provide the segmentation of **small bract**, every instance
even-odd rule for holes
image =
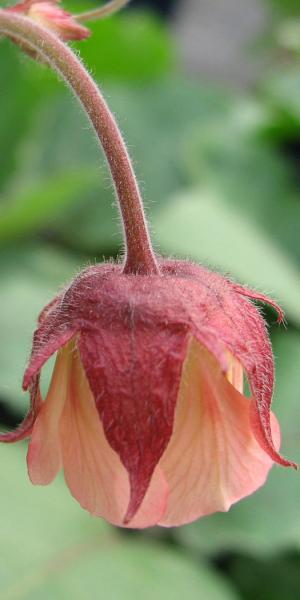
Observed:
[[[73,15],[63,9],[59,6],[60,0],[25,0],[5,9],[8,12],[15,13],[29,17],[30,19],[51,30],[63,40],[65,41],[74,40],[82,40],[90,36],[90,30],[83,26],[74,19]]]

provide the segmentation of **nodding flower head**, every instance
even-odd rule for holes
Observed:
[[[105,264],[87,268],[42,312],[34,338],[32,354],[24,379],[24,388],[31,391],[31,409],[23,424],[14,432],[2,434],[1,439],[7,442],[29,437],[28,468],[31,482],[43,485],[50,483],[62,467],[72,495],[91,513],[120,526],[139,527],[180,525],[217,511],[227,511],[232,504],[253,492],[264,483],[273,463],[295,467],[279,454],[280,434],[276,418],[270,411],[273,387],[273,357],[264,321],[250,299],[261,300],[274,306],[282,319],[281,310],[269,299],[237,285],[218,274],[191,263],[165,260],[160,262],[160,275],[143,275],[125,274],[119,265]],[[57,351],[57,356],[50,386],[45,401],[40,397],[39,382],[41,367]],[[251,390],[251,398],[243,394],[245,377]]]
[[[90,36],[90,30],[78,23],[71,14],[59,7],[60,0],[25,0],[17,4],[6,9],[7,11],[20,14],[26,16],[55,33],[64,41],[75,40],[82,40]]]

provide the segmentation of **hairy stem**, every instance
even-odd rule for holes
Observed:
[[[91,20],[96,20],[104,18],[110,16],[124,7],[131,1],[129,0],[112,0],[103,6],[96,9],[84,12],[74,16],[75,19],[80,22],[83,22]]]
[[[124,142],[115,120],[108,107],[99,89],[80,61],[69,48],[53,33],[26,17],[11,13],[0,8],[0,33],[28,46],[56,71],[61,78],[65,80],[81,103],[93,126],[104,150],[107,159],[118,198],[124,230],[126,246],[126,254],[124,266],[124,273],[138,273],[142,274],[159,273],[159,269],[153,252],[145,218],[141,197],[131,162]]]

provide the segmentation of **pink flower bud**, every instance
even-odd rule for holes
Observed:
[[[180,525],[217,511],[227,511],[231,505],[263,485],[273,462],[286,466],[296,466],[279,455],[280,434],[278,424],[270,409],[273,388],[274,368],[272,352],[263,318],[248,297],[265,301],[276,308],[282,320],[282,312],[272,300],[250,291],[203,267],[180,261],[161,261],[161,275],[125,275],[119,265],[105,264],[86,269],[43,311],[34,338],[32,354],[24,379],[24,388],[31,390],[31,411],[17,432],[1,435],[2,441],[14,441],[30,436],[28,467],[31,482],[42,485],[50,483],[62,467],[72,495],[91,513],[120,526],[139,527]],[[58,350],[51,383],[46,399],[42,401],[39,390],[40,371],[45,361]],[[243,395],[244,375],[248,379],[252,398]]]
[[[6,9],[7,11],[22,14],[26,16],[55,33],[64,41],[75,40],[81,40],[90,36],[90,30],[78,23],[71,14],[59,7],[60,0],[50,0],[46,1],[40,0],[24,0],[24,1]]]

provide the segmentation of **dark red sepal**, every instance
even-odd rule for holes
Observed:
[[[85,370],[107,438],[111,446],[119,455],[129,474],[131,490],[130,502],[124,520],[126,524],[132,519],[142,502],[149,485],[154,469],[167,446],[172,432],[173,422],[182,369],[187,347],[187,332],[182,328],[161,323],[144,322],[141,316],[128,306],[128,312],[122,315],[122,319],[116,320],[113,326],[92,331],[82,331],[79,342],[80,353]]]
[[[254,300],[261,302],[270,306],[274,309],[277,314],[277,323],[285,323],[285,315],[283,310],[277,302],[268,296],[251,289],[245,286],[239,285],[241,284],[232,283],[236,291],[240,294]]]
[[[0,433],[0,442],[11,443],[16,442],[28,438],[31,434],[33,426],[42,402],[39,386],[39,375],[36,375],[32,380],[29,387],[30,393],[30,408],[26,416],[22,422],[15,430],[6,432]]]
[[[260,444],[275,462],[282,465],[295,467],[295,463],[285,459],[277,452],[273,442],[270,421],[270,413],[274,384],[274,360],[271,345],[264,320],[257,309],[250,300],[254,299],[264,301],[273,306],[278,312],[280,320],[283,316],[283,312],[273,300],[234,283],[217,273],[209,271],[202,266],[182,261],[165,261],[164,268],[180,277],[189,277],[200,284],[198,300],[198,310],[194,311],[194,325],[198,326],[200,332],[204,323],[214,330],[219,339],[224,345],[240,362],[244,367],[256,405],[257,418],[254,432]],[[195,309],[197,304],[193,302]]]
[[[33,379],[40,371],[45,362],[58,350],[66,344],[70,339],[76,335],[77,330],[75,324],[70,322],[62,306],[62,297],[58,297],[52,302],[48,304],[39,317],[39,325],[33,336],[33,345],[31,355],[28,366],[25,372],[23,380],[23,389],[27,390]]]

